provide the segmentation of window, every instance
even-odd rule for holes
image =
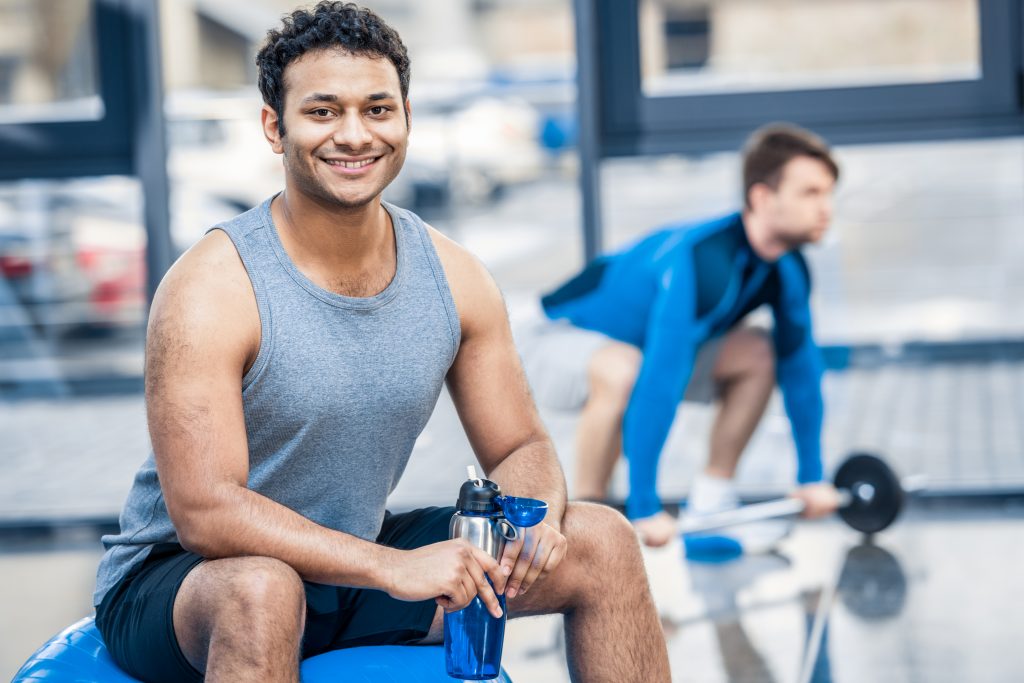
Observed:
[[[4,28],[0,38],[0,121],[31,121],[43,118],[72,119],[95,119],[103,115],[96,75],[92,5],[89,0],[0,0],[0,23]]]
[[[770,120],[789,120],[813,128],[835,142],[851,143],[1018,134],[1024,131],[1020,94],[1020,4],[994,0],[624,0],[596,5],[597,37],[596,62],[603,156],[734,150],[749,131]]]
[[[978,10],[976,0],[760,0],[756,2],[733,0],[641,0],[639,7],[643,94],[650,96],[723,92],[746,92],[977,80],[981,75]]]

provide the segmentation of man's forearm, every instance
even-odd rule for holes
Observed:
[[[272,557],[288,564],[304,579],[319,583],[386,590],[395,554],[401,552],[317,524],[288,508],[254,491],[234,484],[224,484],[218,488],[214,503],[175,516],[180,540],[186,548],[209,559],[254,555]]]
[[[560,529],[566,506],[567,495],[564,474],[557,458],[553,444],[548,437],[544,436],[527,443],[513,451],[488,473],[489,478],[500,484],[503,494],[540,499],[548,503],[549,509],[544,521],[550,525]]]

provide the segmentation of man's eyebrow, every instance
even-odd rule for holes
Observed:
[[[321,102],[337,103],[339,99],[337,95],[324,93],[314,93],[302,99],[301,103],[304,105],[312,103]],[[366,101],[377,101],[395,99],[394,95],[386,91],[372,93],[366,97]]]
[[[338,101],[338,97],[336,95],[321,93],[314,93],[302,99],[302,104],[306,104],[316,102],[329,102],[334,103]]]

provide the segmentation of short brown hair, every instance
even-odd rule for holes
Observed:
[[[792,124],[784,123],[773,123],[761,127],[752,133],[744,146],[743,161],[744,205],[749,207],[749,191],[755,184],[762,183],[776,190],[781,179],[783,167],[793,158],[804,156],[819,160],[827,166],[835,180],[839,180],[839,169],[826,142],[816,134]]]

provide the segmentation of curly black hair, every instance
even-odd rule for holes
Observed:
[[[399,79],[403,102],[407,99],[410,79],[410,62],[406,48],[397,32],[372,11],[350,2],[322,0],[311,10],[299,9],[284,17],[282,28],[268,31],[266,42],[255,57],[258,70],[258,85],[264,101],[274,109],[278,116],[278,126],[281,136],[285,133],[283,124],[284,94],[283,74],[287,65],[310,51],[339,49],[350,53],[386,58],[395,66]]]

